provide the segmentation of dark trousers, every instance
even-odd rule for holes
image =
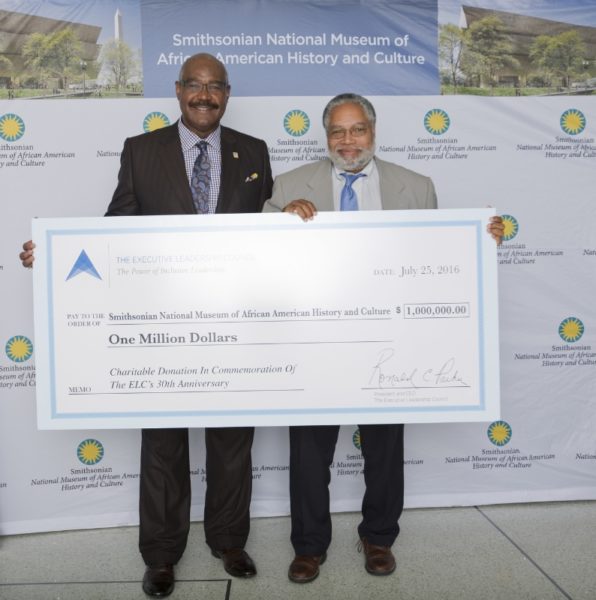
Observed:
[[[290,428],[290,491],[292,531],[291,539],[296,555],[322,555],[327,549],[331,541],[332,530],[329,501],[330,466],[332,462],[340,426],[303,426]],[[391,546],[399,533],[398,520],[403,509],[404,484],[403,471],[403,425],[361,425],[360,432],[362,453],[364,460],[364,477],[366,489],[362,504],[362,520],[358,527],[359,536],[376,545]]]
[[[139,548],[146,564],[168,563],[177,564],[186,546],[190,523],[191,488],[190,475],[188,429],[145,429],[142,433],[139,512],[140,518]],[[204,525],[207,544],[213,549],[228,549],[234,547],[244,547],[249,532],[250,520],[249,514],[252,485],[251,449],[254,435],[254,428],[211,428],[205,430],[207,486],[205,504]]]

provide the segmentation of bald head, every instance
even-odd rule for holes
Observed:
[[[228,83],[228,75],[224,64],[213,55],[208,53],[198,53],[187,58],[181,67],[178,78],[179,81],[183,80],[187,77],[186,73],[190,71],[197,62],[210,63],[214,69],[219,69],[222,80]]]

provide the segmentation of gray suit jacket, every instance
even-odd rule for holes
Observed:
[[[319,211],[334,211],[331,171],[333,165],[328,158],[320,161],[302,166],[276,177],[274,184],[272,197],[265,205],[265,212],[281,211],[291,200],[303,199],[311,201]],[[378,171],[381,191],[381,200],[383,209],[432,209],[438,207],[435,189],[431,179],[398,165],[375,158]]]

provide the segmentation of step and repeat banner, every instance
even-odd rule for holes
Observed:
[[[501,418],[492,423],[411,425],[406,426],[406,506],[421,507],[596,498],[596,197],[596,98],[590,92],[596,36],[596,6],[583,0],[567,3],[534,0],[520,16],[514,2],[474,2],[478,14],[456,1],[333,1],[289,3],[283,0],[198,2],[128,1],[103,3],[0,1],[0,290],[0,534],[137,524],[140,435],[139,430],[37,431],[35,408],[35,341],[33,329],[31,272],[21,267],[17,256],[22,242],[30,238],[32,217],[102,216],[114,191],[123,139],[175,122],[180,114],[173,87],[183,59],[198,51],[212,52],[227,64],[233,90],[223,124],[267,140],[275,175],[327,154],[321,113],[330,96],[354,90],[369,97],[377,110],[376,155],[432,177],[442,208],[495,207],[505,220],[506,236],[498,251],[501,367]],[[454,93],[445,60],[444,32],[456,32],[470,48],[474,27],[500,30],[495,18],[504,24],[501,33],[511,45],[524,27],[527,35],[578,31],[584,62],[571,74],[553,70],[542,95],[530,86],[531,64],[503,62],[495,72],[473,70],[469,51],[454,81],[467,75],[467,94]],[[288,515],[288,428],[258,428],[253,451],[253,516]],[[357,425],[343,427],[332,470],[332,510],[359,510],[364,483]],[[202,520],[205,478],[203,430],[191,430],[192,516]],[[70,59],[56,60],[61,44],[71,49]],[[88,351],[83,347],[71,347],[74,356]]]

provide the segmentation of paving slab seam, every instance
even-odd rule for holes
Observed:
[[[567,600],[574,600],[538,563],[529,555],[528,555],[526,551],[518,544],[493,521],[488,515],[483,512],[479,506],[473,507],[518,550],[541,574],[550,581],[552,585],[562,593]]]
[[[69,585],[103,585],[107,584],[111,585],[116,584],[140,584],[142,580],[99,580],[95,581],[52,581],[30,582],[6,582],[0,583],[0,589],[4,587],[31,586],[46,586]],[[176,578],[176,583],[189,583],[226,582],[228,591],[231,585],[231,579],[225,578],[203,579],[186,579]],[[229,600],[229,591],[226,596],[226,600]]]

